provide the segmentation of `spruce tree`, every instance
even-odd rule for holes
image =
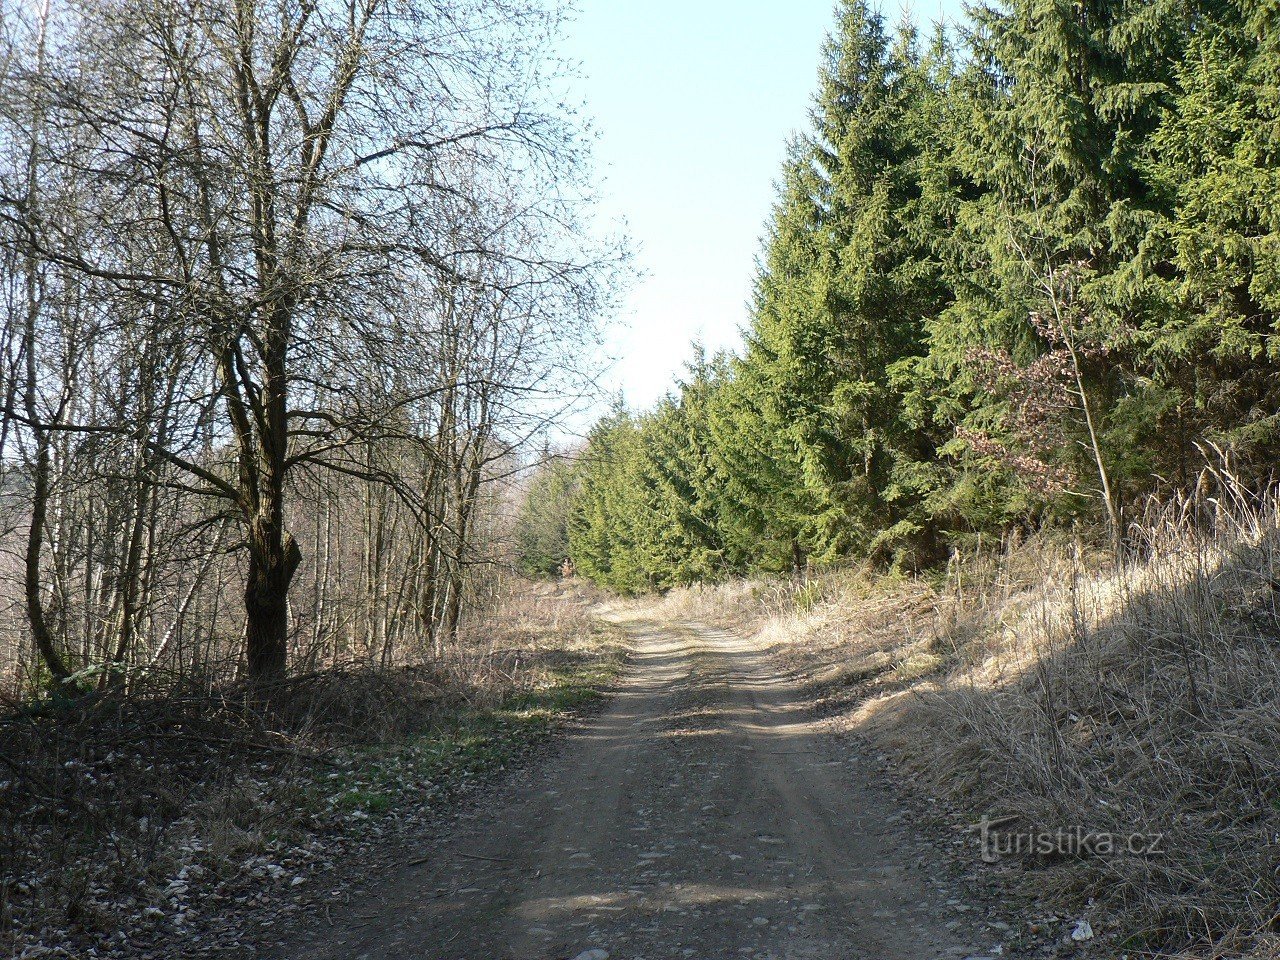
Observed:
[[[1002,9],[976,11],[969,68],[952,89],[966,115],[955,154],[960,169],[979,189],[959,210],[950,259],[956,304],[930,326],[930,363],[956,399],[962,434],[991,442],[970,444],[971,458],[989,463],[988,450],[1007,446],[1006,467],[1028,454],[1047,456],[1046,469],[1067,471],[1076,479],[1073,490],[1090,494],[1116,540],[1122,531],[1123,465],[1135,463],[1124,446],[1125,429],[1108,415],[1140,382],[1135,347],[1143,306],[1132,293],[1116,297],[1155,201],[1138,164],[1141,147],[1154,127],[1167,81],[1167,43],[1174,4],[1143,5],[1116,0],[1014,0]],[[983,376],[983,356],[1028,367],[1038,357],[1061,350],[1065,366],[1059,373],[1074,412],[1058,425],[1067,432],[1046,452],[1007,413],[1024,401],[1018,391],[993,390]],[[1078,494],[1061,505],[1069,509],[1086,506]],[[1009,482],[1017,486],[1015,471],[1006,472]]]
[[[576,499],[576,466],[572,460],[560,457],[548,457],[532,477],[516,526],[516,544],[520,568],[530,575],[552,575],[558,573],[569,554],[568,518]]]
[[[1195,444],[1209,441],[1231,455],[1235,469],[1259,484],[1272,477],[1280,443],[1280,347],[1276,339],[1280,307],[1280,100],[1280,38],[1272,5],[1249,1],[1204,5],[1179,61],[1160,124],[1143,153],[1144,170],[1162,203],[1134,263],[1134,273],[1144,278],[1152,307],[1143,338],[1144,358],[1154,389],[1160,389],[1160,405],[1144,411],[1166,441],[1154,465],[1186,487],[1198,458]]]
[[[761,469],[779,474],[767,487],[787,491],[771,541],[791,541],[797,560],[802,553],[824,563],[851,553],[886,558],[903,549],[914,556],[933,554],[933,528],[921,511],[920,461],[932,458],[932,441],[905,419],[903,384],[894,371],[923,351],[923,323],[948,301],[938,261],[918,227],[927,143],[915,120],[934,95],[911,30],[890,38],[881,17],[860,1],[841,5],[836,28],[826,46],[810,133],[793,144],[763,256],[742,381],[763,430],[777,438],[762,447]]]

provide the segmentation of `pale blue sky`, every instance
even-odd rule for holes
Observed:
[[[581,96],[600,134],[596,155],[603,180],[604,216],[627,220],[642,274],[609,340],[609,353],[618,360],[606,379],[635,409],[650,406],[671,387],[697,338],[710,350],[739,346],[756,254],[790,133],[803,127],[816,79],[820,47],[833,19],[834,0],[580,0],[578,17],[569,27],[565,54],[583,67]],[[915,20],[929,22],[960,10],[959,0],[926,0],[913,6]],[[893,2],[882,9],[895,21],[903,8]]]

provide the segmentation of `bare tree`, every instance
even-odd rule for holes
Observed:
[[[242,557],[244,669],[259,682],[284,675],[292,632],[290,588],[305,558],[296,529],[314,529],[319,491],[338,489],[365,502],[363,602],[366,643],[390,651],[389,625],[413,609],[429,638],[457,631],[469,568],[485,560],[475,544],[482,487],[501,479],[513,450],[544,425],[576,372],[569,358],[594,329],[618,253],[585,239],[580,134],[548,96],[547,52],[559,14],[521,2],[348,0],[152,0],[126,5],[84,0],[56,17],[57,43],[8,63],[0,135],[10,147],[45,124],[57,142],[31,148],[20,189],[0,185],[8,280],[47,277],[62,316],[7,317],[6,449],[26,449],[32,508],[25,557],[28,619],[43,659],[56,676],[67,677],[71,607],[81,610],[81,661],[124,665],[146,633],[150,664],[168,649],[198,594],[233,575],[223,551]],[[330,513],[314,538],[312,641],[337,622],[334,568],[343,550]],[[43,552],[54,473],[75,518],[51,561]],[[52,579],[59,626],[43,623],[43,592]],[[179,565],[194,557],[200,575],[179,589]],[[59,347],[38,353],[41,322]],[[210,591],[210,639],[223,612]],[[44,307],[34,287],[20,302]],[[226,520],[239,534],[226,544]]]

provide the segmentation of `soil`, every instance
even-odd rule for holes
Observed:
[[[697,624],[621,619],[633,643],[628,669],[606,708],[571,732],[559,747],[507,778],[491,798],[425,837],[400,837],[401,849],[361,884],[276,930],[257,956],[283,960],[570,960],[704,958],[879,960],[1008,956],[999,923],[957,891],[952,864],[855,743],[834,735],[815,709],[811,690],[750,639]]]

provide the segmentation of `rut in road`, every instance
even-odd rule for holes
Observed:
[[[285,954],[291,960],[401,960],[405,958],[555,960],[592,948],[606,949],[613,959],[722,958],[861,960],[963,956],[982,951],[958,939],[931,878],[931,853],[903,822],[888,796],[829,737],[816,732],[810,707],[799,685],[780,675],[769,656],[742,637],[692,624],[666,625],[624,621],[635,643],[627,675],[607,710],[574,735],[563,751],[527,772],[525,781],[500,807],[483,810],[422,862],[386,879]]]

